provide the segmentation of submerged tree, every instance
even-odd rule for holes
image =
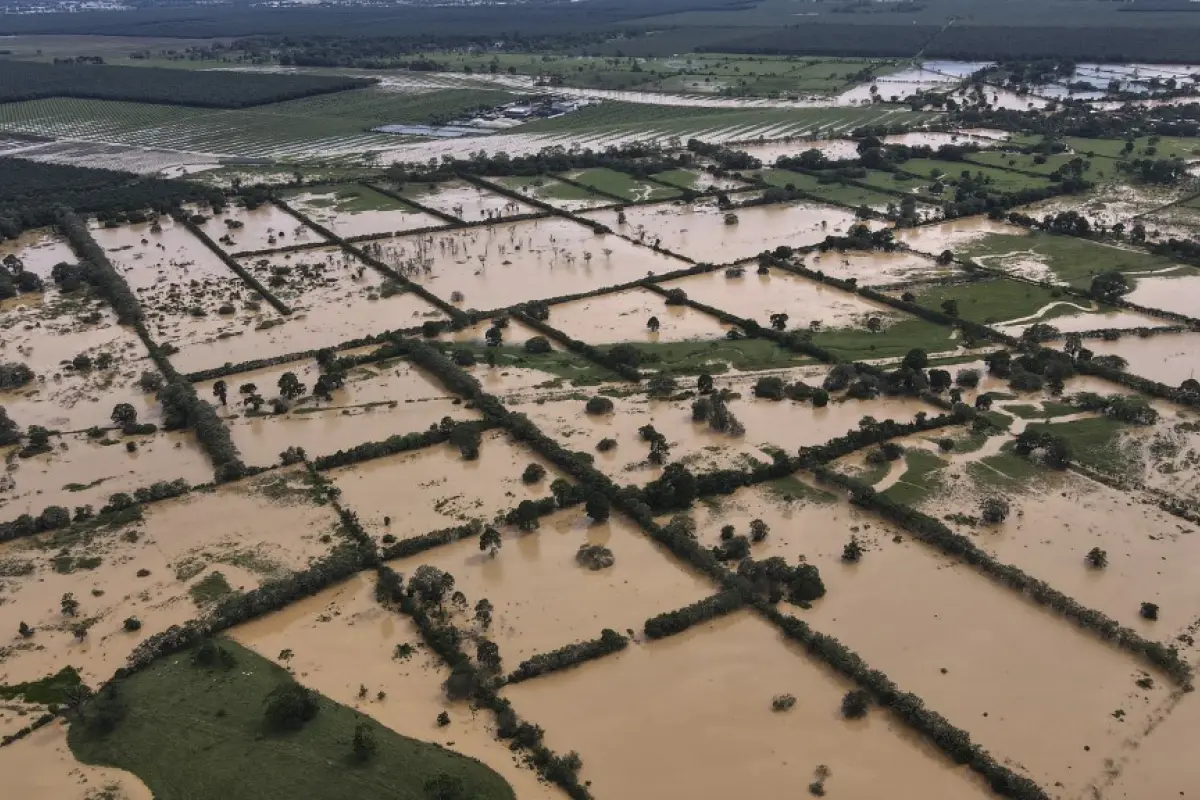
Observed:
[[[490,557],[494,557],[500,550],[502,546],[502,539],[498,530],[488,525],[482,532],[479,539],[479,548],[481,552],[486,552]]]
[[[1094,547],[1086,554],[1086,560],[1091,567],[1101,569],[1106,567],[1108,562],[1106,551],[1098,547]]]

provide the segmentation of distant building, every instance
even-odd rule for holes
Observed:
[[[504,110],[504,115],[509,118],[516,119],[525,119],[531,117],[535,110],[529,106],[512,106]]]

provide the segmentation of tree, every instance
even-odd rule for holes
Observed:
[[[1133,287],[1129,283],[1125,276],[1121,273],[1116,271],[1108,271],[1095,276],[1092,280],[1089,293],[1093,297],[1101,301],[1112,302],[1131,291]]]
[[[25,621],[20,621],[18,629],[19,635],[23,638],[29,638],[33,636],[35,631]]]
[[[750,522],[749,526],[750,534],[750,538],[753,543],[759,543],[765,540],[769,533],[770,527],[762,520],[756,518]]]
[[[867,319],[867,329],[873,333],[878,333],[882,328],[882,319],[876,316],[872,316]]]
[[[280,685],[270,692],[264,700],[264,719],[269,729],[279,732],[297,731],[315,717],[319,710],[318,696],[316,692],[308,689],[295,682],[289,681]]]
[[[952,378],[948,370],[940,369],[930,369],[928,375],[929,385],[931,390],[937,393],[944,391],[951,386]]]
[[[525,469],[522,474],[522,482],[528,485],[536,484],[546,476],[546,470],[542,465],[537,463],[530,463]]]
[[[701,373],[697,379],[697,391],[701,394],[707,394],[713,392],[713,379],[711,375],[707,373]]]
[[[486,552],[490,557],[494,557],[498,553],[502,546],[502,538],[498,530],[493,527],[487,526],[480,535],[479,544],[479,548],[481,552]]]
[[[280,396],[287,400],[293,400],[303,395],[305,391],[305,385],[300,382],[295,373],[289,371],[284,373],[279,379],[277,384]]]
[[[214,383],[212,390],[213,396],[218,399],[222,406],[227,406],[227,397],[228,387],[226,381],[222,380],[219,380]]]
[[[497,645],[489,640],[482,637],[478,637],[476,645],[476,655],[477,661],[483,669],[494,674],[500,673],[502,668],[502,663],[499,649]]]
[[[548,339],[543,336],[534,336],[525,342],[524,348],[527,353],[534,354],[544,354],[552,351],[552,347]]]
[[[1072,332],[1066,334],[1063,347],[1064,352],[1073,358],[1077,357],[1083,348],[1082,342],[1082,338],[1078,332]]]
[[[80,605],[78,601],[71,592],[63,594],[60,601],[61,612],[65,616],[73,617],[77,615]]]
[[[503,340],[503,331],[499,326],[494,325],[485,332],[485,344],[489,347],[497,347],[501,345]]]
[[[954,258],[954,254],[951,250],[947,249],[941,252],[936,258],[935,260],[938,265],[945,266],[953,262]]]
[[[861,689],[856,689],[848,692],[843,698],[841,709],[843,716],[849,719],[856,719],[864,717],[867,713],[870,698],[867,692]]]
[[[110,418],[114,424],[123,429],[131,428],[137,424],[137,411],[130,403],[118,403],[113,409]]]
[[[1159,606],[1156,604],[1148,602],[1141,603],[1140,612],[1141,617],[1148,620],[1158,620]]]
[[[770,314],[769,319],[771,327],[776,330],[781,331],[785,330],[790,316],[786,313],[773,313],[775,314]]]
[[[903,368],[914,370],[924,370],[928,364],[928,357],[925,351],[919,348],[914,348],[907,353],[904,358],[902,364]]]
[[[31,425],[27,431],[27,437],[29,448],[36,450],[46,450],[49,446],[49,440],[50,432],[42,426],[36,425]]]
[[[367,761],[377,752],[377,743],[373,733],[366,723],[358,723],[355,728],[352,743],[352,758],[361,763]]]
[[[537,504],[530,500],[522,500],[520,504],[508,514],[507,522],[516,526],[520,531],[527,532],[535,530],[540,526],[540,516]]]
[[[586,413],[596,415],[611,413],[614,407],[613,401],[607,397],[595,396],[588,400],[585,406]]]
[[[477,602],[474,608],[474,619],[481,629],[486,630],[491,626],[494,609],[492,604],[485,598]]]
[[[952,298],[946,300],[941,303],[941,308],[947,315],[955,317],[959,316],[959,308],[956,300]]]
[[[585,510],[588,516],[596,523],[602,523],[608,520],[610,513],[610,503],[607,497],[603,494],[599,492],[594,492],[588,496],[585,506]]]
[[[655,333],[659,332],[660,327],[660,323],[659,319],[655,316],[651,316],[647,322],[647,328],[650,332]]]
[[[1010,512],[1010,506],[1007,500],[1001,497],[992,496],[984,499],[981,504],[981,517],[984,522],[990,524],[998,524],[1004,522],[1007,518]]]
[[[784,399],[785,389],[784,381],[780,377],[774,376],[766,376],[758,379],[753,390],[756,397],[778,401]]]
[[[424,784],[423,790],[427,800],[467,800],[467,795],[462,781],[457,777],[445,773],[441,773]]]
[[[1108,562],[1106,551],[1098,547],[1094,547],[1086,554],[1086,559],[1090,566],[1097,569],[1102,569],[1106,567]]]
[[[864,552],[863,548],[856,536],[852,535],[849,541],[843,548],[842,561],[848,563],[856,563],[860,561]]]

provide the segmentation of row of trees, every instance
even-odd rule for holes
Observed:
[[[597,639],[574,643],[544,654],[538,654],[522,662],[518,666],[506,679],[506,683],[517,683],[552,672],[564,669],[623,650],[628,644],[628,638],[610,629],[605,628]]]

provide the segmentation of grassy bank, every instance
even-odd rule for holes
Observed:
[[[264,698],[279,685],[293,680],[286,671],[232,641],[221,640],[219,645],[233,654],[237,665],[227,669],[194,667],[187,653],[163,659],[118,685],[127,711],[108,735],[94,735],[78,722],[70,727],[69,743],[75,756],[83,762],[117,767],[132,772],[148,786],[158,800],[217,798],[224,800],[372,800],[425,800],[425,783],[445,774],[462,781],[462,797],[480,800],[512,800],[516,795],[501,777],[482,764],[432,744],[405,738],[351,709],[320,697],[320,712],[298,732],[274,734],[264,729]],[[351,742],[357,725],[367,725],[378,747],[374,756],[361,763],[352,756]]]

